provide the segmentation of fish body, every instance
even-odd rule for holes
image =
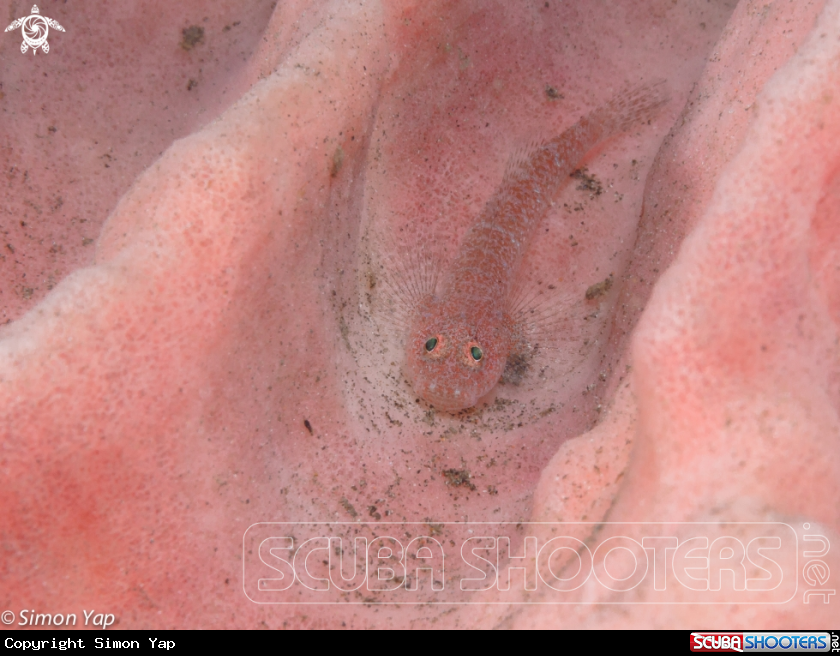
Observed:
[[[525,158],[509,167],[501,183],[465,235],[456,255],[437,288],[419,301],[410,320],[406,349],[405,372],[416,393],[436,409],[452,412],[473,406],[497,384],[503,374],[508,357],[522,337],[520,327],[511,307],[513,287],[522,260],[539,225],[551,209],[553,201],[587,154],[606,139],[650,119],[667,100],[667,91],[663,82],[622,93],[581,119],[557,137],[533,148]]]

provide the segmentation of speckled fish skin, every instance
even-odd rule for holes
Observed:
[[[522,259],[537,228],[549,211],[553,201],[588,152],[605,140],[651,119],[668,100],[665,82],[658,81],[620,94],[576,123],[557,137],[534,148],[523,161],[509,167],[501,183],[465,236],[457,254],[435,293],[426,296],[417,306],[411,320],[406,349],[405,372],[416,394],[438,410],[453,412],[472,407],[496,385],[503,374],[507,359],[520,337],[516,319],[510,312],[511,291]],[[430,339],[437,340],[432,349],[428,348]]]

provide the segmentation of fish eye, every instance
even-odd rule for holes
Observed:
[[[465,361],[468,366],[473,367],[477,367],[481,366],[484,355],[483,349],[478,343],[473,341],[466,344],[464,351]]]
[[[437,359],[443,357],[446,351],[446,340],[442,334],[439,334],[428,337],[423,346],[422,354],[432,359]]]

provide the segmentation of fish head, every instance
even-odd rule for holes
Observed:
[[[512,343],[511,323],[506,313],[492,304],[464,302],[462,298],[455,303],[432,298],[418,310],[409,330],[406,346],[405,373],[416,394],[437,410],[453,412],[472,407],[496,385],[503,374]]]

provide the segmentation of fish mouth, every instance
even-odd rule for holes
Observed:
[[[470,408],[476,405],[480,396],[474,393],[470,393],[459,388],[453,390],[440,388],[435,382],[431,382],[423,386],[413,385],[414,389],[422,399],[436,410],[453,413]]]

